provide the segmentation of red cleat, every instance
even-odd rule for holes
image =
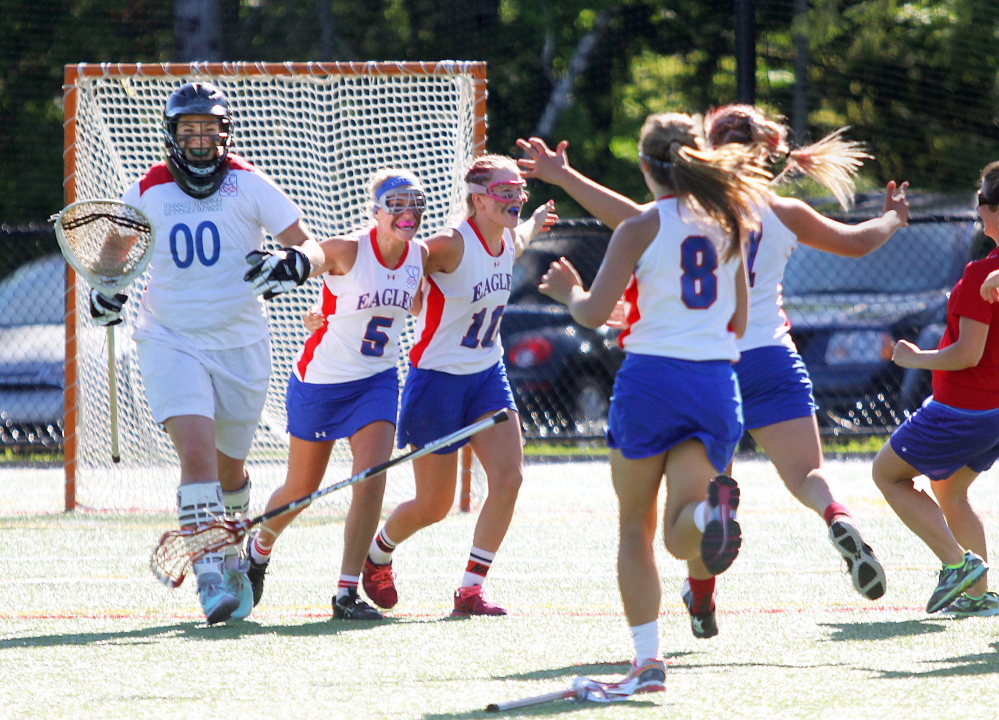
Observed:
[[[378,606],[385,609],[393,608],[398,603],[398,596],[394,581],[395,575],[393,571],[391,562],[381,565],[373,563],[370,559],[366,559],[362,573],[362,586],[368,597]]]
[[[486,599],[480,585],[468,587],[461,587],[454,594],[454,608],[451,617],[466,617],[475,615],[484,616],[504,616],[508,614],[505,609]]]

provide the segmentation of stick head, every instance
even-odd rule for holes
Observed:
[[[144,271],[151,258],[154,239],[154,232],[149,221],[140,210],[116,200],[104,199],[80,201],[70,205],[53,217],[57,239],[65,259],[92,287],[110,295],[122,290]]]
[[[181,585],[193,563],[207,554],[226,547],[240,544],[245,537],[250,525],[248,520],[236,520],[220,519],[199,526],[182,528],[165,532],[161,537],[150,558],[150,567],[155,577],[166,586],[175,588]]]

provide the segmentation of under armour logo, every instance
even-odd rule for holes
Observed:
[[[325,438],[327,434],[326,431],[321,431],[319,432],[315,432],[315,437],[318,438]]]
[[[386,277],[391,280],[395,280],[396,278],[395,274],[387,274]]]
[[[493,265],[495,269],[496,268],[500,266],[500,264],[498,261],[494,261]]]

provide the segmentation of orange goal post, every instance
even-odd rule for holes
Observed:
[[[234,151],[262,169],[297,203],[310,229],[318,238],[347,233],[367,222],[370,204],[365,196],[367,178],[380,167],[393,166],[415,171],[428,189],[428,208],[419,237],[427,237],[463,216],[464,189],[459,181],[472,158],[486,151],[486,66],[483,62],[445,61],[440,62],[79,64],[66,66],[64,85],[64,186],[66,203],[87,199],[119,197],[149,166],[165,157],[161,121],[168,94],[186,81],[211,81],[227,94],[234,123]],[[65,509],[173,511],[180,468],[166,434],[153,423],[145,398],[130,335],[144,282],[142,277],[127,290],[131,298],[115,342],[121,463],[111,463],[106,333],[87,318],[87,289],[67,267],[65,429]],[[253,485],[253,509],[261,509],[272,489],[284,481],[288,443],[284,399],[291,363],[307,334],[299,318],[317,299],[321,282],[313,278],[303,287],[267,302],[272,344],[272,375],[266,405],[247,463]],[[463,453],[461,503],[466,511],[474,498],[483,496],[484,481],[467,448]],[[404,465],[389,473],[386,508],[412,495],[412,470]],[[345,441],[337,443],[324,484],[350,475],[350,450]],[[345,507],[350,494],[334,494],[326,505]],[[404,338],[405,347],[412,333],[412,322]],[[400,358],[400,379],[407,364]]]

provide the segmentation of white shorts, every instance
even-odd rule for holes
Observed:
[[[184,415],[202,416],[215,420],[215,447],[225,455],[237,459],[246,459],[265,401],[271,372],[269,339],[248,346],[221,350],[201,350],[183,345],[180,337],[160,336],[136,338],[137,356],[147,399],[154,421],[161,425],[169,418]]]

